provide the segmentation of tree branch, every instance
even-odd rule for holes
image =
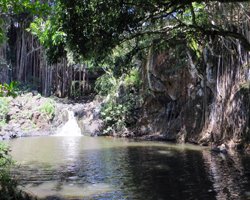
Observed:
[[[239,33],[226,30],[222,29],[214,30],[213,29],[209,30],[210,29],[205,29],[202,27],[195,25],[188,25],[188,27],[192,28],[201,32],[206,35],[215,36],[230,37],[237,39],[241,41],[243,47],[248,51],[250,51],[250,43],[247,39],[246,37]]]

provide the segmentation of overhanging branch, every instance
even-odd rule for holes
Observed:
[[[216,29],[218,30],[210,29],[206,29],[202,27],[195,25],[188,25],[186,26],[199,31],[206,35],[213,36],[218,36],[227,37],[231,37],[235,39],[238,39],[242,44],[244,48],[248,51],[250,51],[250,43],[245,36],[239,33],[226,30],[222,29]]]

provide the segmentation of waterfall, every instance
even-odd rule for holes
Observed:
[[[58,128],[55,135],[53,136],[70,136],[68,137],[75,136],[82,136],[80,127],[79,127],[73,111],[67,110],[68,114],[68,120],[62,127]]]

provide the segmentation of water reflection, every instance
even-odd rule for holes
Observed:
[[[60,184],[59,186],[58,182],[54,181],[49,181],[51,182],[44,182],[38,186],[37,186],[33,184],[28,184],[24,186],[26,187],[20,187],[20,188],[33,195],[39,195],[39,198],[44,198],[51,197],[51,196],[64,198],[71,199],[79,199],[92,197],[96,195],[100,195],[108,193],[113,191],[115,189],[111,188],[108,184],[100,184],[102,183],[96,184],[86,184],[79,186],[81,185],[65,184]]]
[[[61,149],[60,149],[63,153],[64,151],[64,156],[68,161],[69,162],[74,162],[76,160],[79,153],[79,151],[80,147],[78,147],[82,144],[80,144],[80,140],[78,138],[74,137],[64,137],[64,139],[63,137],[61,141],[62,145],[61,143]]]
[[[13,157],[22,165],[13,172],[21,181],[26,190],[41,197],[51,196],[55,195],[71,199],[140,199],[150,200],[161,199],[171,199],[175,200],[186,199],[246,199],[249,191],[250,161],[249,157],[212,155],[210,151],[191,146],[172,145],[160,143],[146,142],[130,142],[123,140],[108,138],[93,138],[85,137],[81,138],[47,137],[41,138],[29,138],[19,139],[11,141],[12,151]]]
[[[242,164],[242,156],[234,154],[235,155],[213,154],[209,153],[211,152],[203,152],[203,156],[205,161],[207,170],[210,176],[210,178],[213,183],[213,187],[216,192],[216,199],[227,199],[231,200],[246,199],[247,189],[246,185],[249,185],[249,176],[245,175],[246,170]]]

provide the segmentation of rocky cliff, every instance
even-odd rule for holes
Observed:
[[[250,61],[250,54],[244,49],[240,43],[224,45],[219,42],[220,47],[211,45],[202,49],[202,62],[198,63],[194,55],[187,48],[181,49],[177,46],[161,52],[156,52],[152,49],[149,51],[147,60],[144,65],[142,73],[144,82],[144,87],[143,91],[145,99],[138,125],[140,134],[152,138],[161,136],[163,139],[180,142],[188,142],[197,143],[205,145],[226,143],[232,147],[240,147],[249,141],[250,133],[250,69],[249,65]],[[177,47],[179,52],[184,54],[183,60],[177,59],[176,54]],[[217,49],[216,54],[214,49]]]
[[[73,111],[75,117],[83,135],[95,135],[99,134],[102,124],[102,122],[99,117],[100,106],[101,102],[90,97],[83,99],[79,102],[73,101],[66,98],[65,99],[54,97],[47,98],[42,96],[36,92],[21,94],[14,98],[12,97],[0,97],[0,140],[6,140],[17,137],[38,136],[52,135],[57,133],[57,132],[69,119],[69,111]]]

